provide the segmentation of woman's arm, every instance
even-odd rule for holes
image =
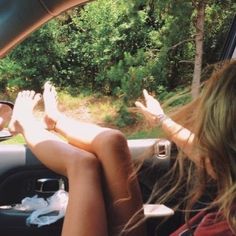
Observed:
[[[191,159],[195,159],[194,157],[193,146],[194,134],[189,130],[180,125],[167,116],[161,123],[161,126],[163,130],[170,140],[172,140],[187,156]]]
[[[135,104],[144,114],[149,116],[155,123],[160,124],[163,130],[168,137],[170,139],[191,159],[196,161],[196,152],[194,155],[193,146],[194,134],[189,130],[180,125],[167,116],[165,114],[159,102],[150,95],[148,93],[145,89],[143,92],[146,106],[139,102],[136,102]]]

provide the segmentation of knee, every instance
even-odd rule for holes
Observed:
[[[78,152],[80,153],[75,152],[73,156],[67,163],[67,171],[68,175],[72,175],[74,176],[79,174],[85,170],[88,172],[89,171],[96,172],[100,170],[100,165],[99,161],[95,155],[91,153],[87,152]]]
[[[127,140],[122,132],[118,130],[112,129],[105,131],[96,137],[93,144],[94,144],[95,150],[96,155],[98,155],[105,150],[108,151],[114,151],[118,152],[122,150],[128,150],[128,147]]]
[[[114,148],[118,148],[123,147],[121,148],[128,146],[127,144],[127,140],[124,135],[123,133],[118,130],[111,130],[109,134],[107,136],[105,141],[107,142],[105,143],[109,143],[110,146]]]

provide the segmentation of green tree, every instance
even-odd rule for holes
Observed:
[[[90,85],[92,89],[102,91],[108,94],[112,94],[113,89],[120,85],[120,78],[110,80],[110,77],[106,74],[112,66],[116,65],[119,61],[124,59],[126,53],[135,54],[139,48],[146,48],[146,37],[144,25],[145,23],[145,16],[136,11],[133,10],[135,6],[132,2],[120,0],[121,1],[99,0],[88,5],[82,10],[81,9],[73,11],[71,15],[70,33],[71,35],[69,44],[71,45],[70,56],[73,60],[74,67],[76,67],[77,73],[81,76],[74,79],[74,84],[80,85]]]
[[[21,69],[21,73],[16,76],[12,76],[9,81],[9,85],[13,85],[20,88],[29,88],[39,90],[44,81],[54,77],[54,81],[60,81],[63,70],[64,55],[66,55],[66,47],[61,39],[58,35],[60,35],[59,27],[60,21],[58,20],[53,20],[37,31],[33,35],[27,39],[21,44],[16,47],[8,57],[6,63],[11,61],[12,64],[17,64],[19,68],[18,67],[17,73]]]
[[[204,43],[204,38],[212,37],[216,31],[219,35],[219,30],[222,26],[222,18],[225,23],[225,16],[227,15],[232,17],[232,10],[236,8],[236,4],[231,1],[212,1],[201,0],[197,1],[192,1],[195,10],[194,15],[195,13],[194,22],[194,26],[196,34],[195,39],[195,49],[196,47],[195,56],[194,71],[193,75],[192,84],[191,90],[193,99],[199,95],[200,89],[201,76],[203,63]],[[205,36],[206,32],[210,32],[204,30],[204,26],[207,21],[212,23],[209,25],[208,23],[208,29],[211,28],[211,33]],[[211,48],[214,47],[213,43],[210,44]],[[208,40],[208,47],[210,43]],[[224,11],[221,11],[223,7]],[[220,41],[218,38],[217,36],[218,41]],[[214,20],[217,19],[217,21]],[[205,48],[207,51],[206,47]]]
[[[76,92],[80,89],[85,89],[94,92],[100,92],[110,95],[123,97],[124,101],[132,103],[141,93],[143,87],[151,91],[164,94],[182,86],[186,87],[191,84],[193,75],[195,51],[196,49],[194,39],[196,35],[195,21],[196,11],[191,1],[180,0],[176,1],[168,0],[148,0],[144,1],[138,0],[119,0],[115,1],[109,0],[97,0],[84,6],[73,9],[45,25],[22,43],[5,59],[0,61],[0,80],[3,89],[11,87],[15,90],[22,88],[31,88],[39,90],[44,81],[49,79],[56,83],[56,85]],[[203,69],[210,63],[215,63],[214,58],[218,58],[228,28],[235,11],[235,4],[232,0],[216,1],[207,1],[205,12],[205,30],[203,50]]]

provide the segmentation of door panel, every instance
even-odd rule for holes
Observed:
[[[47,197],[53,194],[42,191],[45,187],[39,186],[39,180],[46,179],[46,180],[63,179],[67,190],[67,179],[53,172],[40,163],[37,159],[27,147],[23,145],[0,145],[0,223],[1,235],[7,236],[22,235],[20,236],[35,235],[60,235],[63,220],[61,220],[56,223],[49,226],[39,227],[26,225],[26,219],[30,214],[32,212],[26,212],[14,209],[13,206],[18,203],[20,203],[23,198],[27,197],[31,197],[37,194],[41,197]],[[48,185],[49,191],[51,187],[54,192],[56,190],[53,185]]]
[[[16,235],[49,235],[53,236],[60,235],[63,219],[49,226],[40,227],[30,226],[26,226],[26,219],[31,212],[18,211],[11,206],[17,203],[20,203],[23,198],[27,197],[31,197],[37,194],[41,197],[47,197],[53,194],[46,190],[55,190],[55,186],[50,184],[60,182],[54,180],[62,180],[65,185],[65,189],[68,190],[68,182],[66,178],[55,173],[48,169],[42,164],[37,159],[29,149],[24,145],[0,145],[0,226],[1,232],[4,232],[4,236],[9,235],[13,236]],[[170,167],[171,160],[170,153],[171,145],[169,141],[157,139],[144,139],[140,140],[128,140],[128,143],[133,161],[137,164],[142,163],[143,167],[140,169],[139,180],[144,199],[147,199],[156,180],[157,172],[161,173]],[[151,173],[149,166],[152,166],[153,170]],[[155,179],[151,179],[154,175]],[[47,180],[45,185],[44,180]]]

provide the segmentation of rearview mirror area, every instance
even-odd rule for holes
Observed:
[[[3,141],[10,138],[12,136],[10,132],[6,129],[5,128],[6,126],[9,122],[11,118],[14,105],[12,102],[8,101],[0,101],[0,141]]]

